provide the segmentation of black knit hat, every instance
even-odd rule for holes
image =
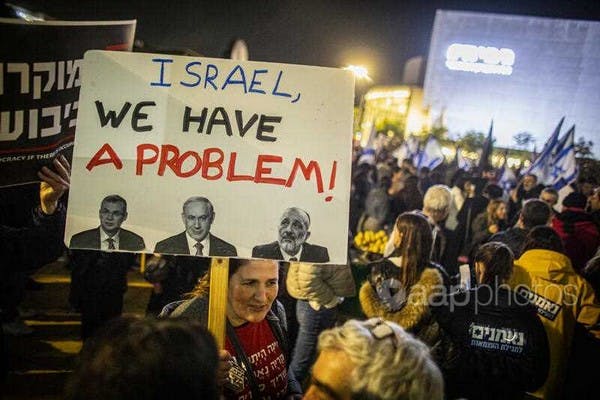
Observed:
[[[586,196],[578,192],[572,192],[563,199],[562,203],[563,207],[576,208],[584,209],[585,208],[587,203],[587,199]]]

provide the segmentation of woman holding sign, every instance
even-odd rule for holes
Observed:
[[[300,398],[300,387],[293,377],[288,374],[289,350],[286,338],[285,313],[281,304],[275,300],[278,292],[278,261],[229,259],[229,280],[226,313],[227,320],[225,348],[222,352],[220,374],[225,399],[238,399],[247,398],[250,392],[253,399],[269,398],[276,399],[289,399]],[[198,319],[206,326],[208,318],[209,273],[199,281],[191,299],[167,305],[161,315],[189,317]]]

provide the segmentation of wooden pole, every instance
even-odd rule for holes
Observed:
[[[144,274],[145,269],[146,265],[146,254],[144,253],[140,253],[140,273],[143,274]]]
[[[224,348],[225,340],[225,327],[228,289],[229,267],[229,260],[222,258],[211,258],[210,275],[209,309],[208,318],[208,330],[213,334],[220,349]]]

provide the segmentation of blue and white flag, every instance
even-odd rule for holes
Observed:
[[[499,175],[500,177],[498,181],[498,185],[502,187],[505,192],[509,192],[509,190],[517,184],[517,179],[513,171],[507,164],[506,155],[505,159]]]
[[[415,158],[419,152],[419,142],[415,137],[411,135],[403,142],[393,154],[393,156],[398,160],[398,164],[400,167],[402,160],[407,159],[413,160],[413,164],[415,164]]]
[[[553,158],[551,165],[552,167],[551,174],[551,184],[556,190],[560,190],[571,183],[576,180],[578,173],[578,169],[576,160],[574,140],[575,126],[572,126],[569,130],[561,139],[556,146],[557,151]]]
[[[418,171],[421,168],[426,167],[432,170],[441,164],[445,159],[440,145],[436,139],[432,136],[430,136],[425,145],[422,151],[420,151],[417,157],[417,162],[414,163]]]
[[[455,156],[457,167],[465,171],[469,171],[471,169],[472,165],[470,161],[462,155],[462,150],[459,146],[456,149],[456,156]]]
[[[562,117],[550,138],[548,140],[545,144],[543,149],[539,155],[522,175],[531,174],[536,175],[539,183],[547,185],[552,183],[551,171],[552,171],[551,165],[558,141],[560,130],[564,121],[565,117]]]

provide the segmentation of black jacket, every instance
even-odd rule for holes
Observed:
[[[494,288],[487,286],[481,286],[472,290],[436,298],[431,306],[431,311],[441,330],[441,346],[440,365],[445,379],[447,398],[465,397],[471,400],[478,399],[512,399],[521,398],[526,391],[533,391],[542,385],[546,378],[549,366],[549,351],[547,337],[543,326],[536,314],[535,308],[523,297],[505,288]]]
[[[504,231],[499,232],[491,236],[487,241],[488,242],[495,241],[503,243],[507,245],[512,251],[516,260],[521,256],[521,250],[524,242],[529,231],[515,226]]]

